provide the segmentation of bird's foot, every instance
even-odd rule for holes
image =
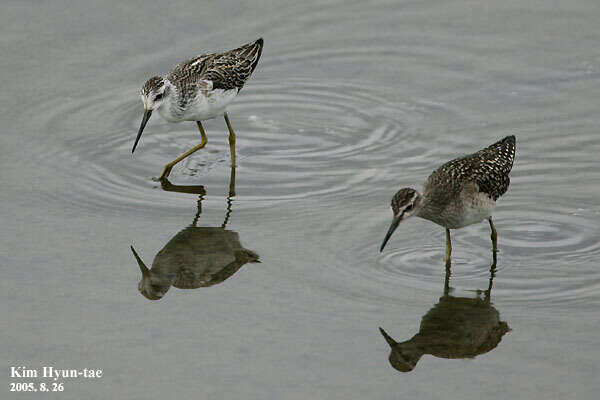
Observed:
[[[162,171],[161,175],[157,178],[155,177],[151,179],[156,182],[161,182],[164,180],[166,180],[170,173],[173,166],[167,165],[166,164]]]
[[[153,178],[153,180],[159,181],[161,185],[161,188],[166,191],[170,191],[173,187],[174,185],[166,178],[163,179]]]

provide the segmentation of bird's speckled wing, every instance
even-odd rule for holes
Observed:
[[[222,89],[226,90],[233,89],[241,89],[256,67],[262,51],[263,45],[263,38],[224,53],[219,53],[205,54],[183,62],[175,67],[167,77],[167,79],[178,87],[179,91],[185,94],[188,92],[195,92],[199,83],[206,81],[212,82],[212,89]]]
[[[486,193],[489,197],[495,201],[507,191],[510,181],[509,174],[512,168],[515,154],[515,136],[511,135],[475,153],[449,161],[440,167],[431,174],[425,183],[424,192],[441,198],[437,202],[443,203],[442,198],[454,198],[456,194],[460,192],[466,183],[471,182],[477,183],[480,192]]]

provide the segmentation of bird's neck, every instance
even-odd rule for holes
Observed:
[[[172,122],[178,122],[182,119],[184,112],[180,99],[180,94],[175,86],[169,80],[165,78],[165,84],[167,87],[168,94],[165,100],[158,109],[159,114],[166,120]]]
[[[426,194],[420,195],[418,210],[416,214],[418,217],[432,221],[436,223],[439,223],[436,218],[440,213],[439,207],[437,207],[436,202],[431,200]]]

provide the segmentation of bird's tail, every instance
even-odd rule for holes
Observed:
[[[254,71],[257,65],[261,55],[264,43],[263,38],[260,38],[254,42],[249,43],[231,51],[238,57],[250,61],[250,68],[251,66],[250,74]]]
[[[505,168],[507,168],[507,174],[511,170],[513,165],[516,148],[516,139],[515,135],[509,135],[497,142],[487,147],[505,164]]]

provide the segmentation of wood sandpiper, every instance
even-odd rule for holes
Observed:
[[[492,220],[492,213],[497,199],[507,191],[510,182],[509,175],[513,165],[515,150],[515,136],[511,135],[475,153],[449,161],[434,171],[425,182],[422,194],[411,188],[400,189],[394,196],[391,202],[394,218],[379,251],[381,252],[400,222],[412,216],[417,216],[431,221],[446,228],[446,264],[450,265],[451,248],[450,229],[456,229],[479,222],[487,218],[490,225],[494,256],[497,251],[497,233]]]
[[[223,115],[229,132],[229,140],[232,166],[236,165],[235,148],[236,137],[225,109],[240,91],[256,67],[263,49],[263,39],[261,38],[253,42],[223,53],[204,54],[181,63],[164,77],[156,76],[146,81],[141,90],[141,97],[145,111],[132,151],[134,152],[145,126],[154,110],[157,110],[164,119],[170,122],[195,121],[200,131],[201,137],[200,143],[172,161],[165,165],[159,178],[161,180],[169,176],[172,167],[207,144],[207,137],[200,121]]]

